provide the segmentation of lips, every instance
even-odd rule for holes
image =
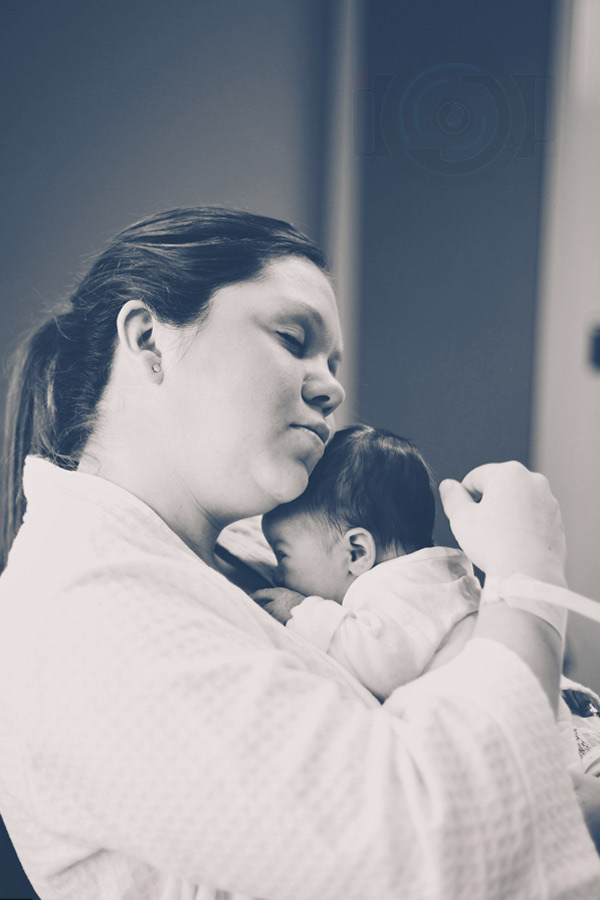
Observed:
[[[323,445],[327,444],[331,435],[331,430],[328,424],[322,420],[315,423],[296,423],[291,427],[302,429],[311,432],[321,441]]]

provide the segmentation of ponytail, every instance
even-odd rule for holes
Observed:
[[[269,262],[287,256],[302,256],[326,271],[325,257],[311,240],[285,222],[245,212],[214,207],[168,210],[129,227],[113,239],[81,282],[65,308],[47,320],[27,340],[15,355],[8,400],[4,440],[5,459],[2,469],[5,511],[0,529],[0,571],[4,566],[13,540],[22,521],[26,504],[22,483],[25,456],[35,454],[67,469],[76,469],[83,450],[93,430],[98,404],[108,381],[117,340],[116,321],[121,307],[131,299],[142,300],[159,321],[179,327],[200,323],[209,311],[209,301],[218,288],[255,278]]]
[[[9,549],[20,525],[25,511],[25,502],[22,485],[22,477],[25,458],[35,442],[34,429],[46,440],[53,427],[52,374],[55,368],[58,342],[58,330],[55,319],[51,319],[29,337],[18,349],[11,361],[11,374],[6,406],[4,436],[5,456],[2,473],[4,501],[6,507],[1,538],[0,568],[4,568]]]
[[[5,507],[0,538],[0,571],[4,568],[10,547],[23,519],[26,505],[23,489],[23,472],[25,459],[28,454],[35,454],[67,469],[76,469],[78,462],[76,451],[89,434],[91,409],[85,409],[82,403],[82,381],[81,362],[88,339],[84,328],[76,339],[69,335],[72,313],[55,314],[29,335],[13,356],[5,416],[4,437],[5,456],[2,469],[3,490]]]

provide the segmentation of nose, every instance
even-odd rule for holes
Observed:
[[[336,377],[330,370],[327,364],[308,374],[303,384],[302,395],[305,402],[312,406],[320,408],[324,416],[329,416],[343,401],[345,397],[344,389]]]

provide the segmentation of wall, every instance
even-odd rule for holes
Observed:
[[[600,34],[600,5],[594,0],[564,0],[560,3],[562,24],[557,55],[559,62],[555,110],[557,148],[547,172],[544,241],[537,336],[535,411],[533,427],[534,464],[547,475],[561,505],[568,547],[567,580],[575,590],[600,601],[600,467],[597,460],[600,441],[600,368],[592,366],[592,336],[600,325],[600,179],[598,175],[598,148],[600,144],[600,62],[597,51]],[[573,677],[600,690],[600,626],[572,613],[569,650]]]
[[[358,396],[360,416],[416,440],[439,477],[463,477],[474,465],[511,458],[529,462],[532,360],[541,179],[548,145],[544,135],[551,5],[544,0],[482,4],[476,0],[447,3],[425,0],[418,4],[373,0],[367,4],[368,28],[365,65],[355,95],[360,127],[354,137],[362,160],[362,197],[363,267]],[[451,539],[442,519],[436,535],[441,542]]]

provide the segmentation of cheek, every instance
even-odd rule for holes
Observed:
[[[344,558],[336,552],[322,550],[315,562],[315,572],[319,573],[319,576],[322,588],[330,598],[336,597],[339,593],[347,570]]]
[[[302,400],[303,364],[267,335],[263,339],[256,341],[237,341],[234,353],[229,336],[229,346],[222,344],[217,347],[211,347],[210,358],[199,355],[194,361],[196,370],[189,374],[190,382],[199,385],[199,393],[203,395],[203,406],[207,403],[214,407],[211,417],[232,416],[240,430],[244,430],[247,438],[260,440],[260,436],[278,434],[297,418],[297,411]]]
[[[330,559],[318,548],[314,548],[313,552],[304,560],[304,581],[305,593],[309,593],[319,595],[326,597],[330,595],[334,581]]]
[[[291,405],[295,405],[301,397],[303,377],[303,370],[301,362],[274,344],[272,348],[269,344],[266,352],[258,359],[253,361],[253,365],[246,370],[239,373],[239,388],[248,396],[254,397],[257,402],[273,411],[289,409]]]
[[[307,588],[310,582],[310,577],[311,569],[310,560],[306,558],[305,554],[295,554],[291,557],[287,557],[282,561],[280,570],[282,578],[284,584],[292,589],[295,589],[303,593],[307,593]]]

